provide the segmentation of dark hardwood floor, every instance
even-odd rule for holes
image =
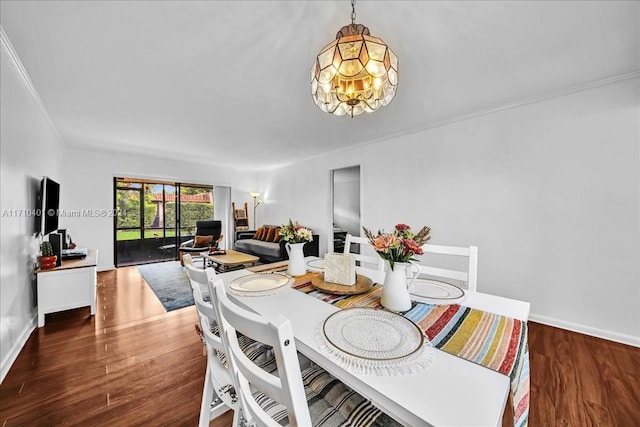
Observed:
[[[34,331],[0,387],[0,427],[16,426],[81,425],[116,426],[157,425],[196,426],[206,363],[194,326],[196,321],[195,308],[189,307],[167,313],[134,266],[98,274],[98,305],[96,317],[90,317],[88,307],[46,316],[46,326]],[[530,322],[529,335],[531,366],[531,399],[530,426],[640,426],[640,349]],[[219,427],[230,425],[232,413],[228,413],[210,424]]]

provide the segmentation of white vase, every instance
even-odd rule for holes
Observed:
[[[297,276],[302,275],[306,273],[306,266],[304,260],[304,256],[303,249],[305,242],[301,243],[286,243],[285,246],[289,259],[288,264],[287,273],[292,276]]]
[[[399,312],[406,311],[411,308],[411,299],[408,290],[408,286],[412,283],[418,273],[417,266],[410,263],[399,262],[395,262],[392,270],[389,261],[385,260],[385,278],[383,286],[381,301],[382,306],[390,311]],[[415,272],[408,276],[413,269]]]

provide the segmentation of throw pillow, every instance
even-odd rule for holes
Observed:
[[[260,238],[264,231],[264,227],[259,227],[256,231],[253,237],[253,239],[260,240]]]
[[[209,247],[213,238],[213,236],[200,236],[196,235],[194,239],[194,247],[196,248],[205,247]]]
[[[281,238],[280,233],[280,227],[277,227],[275,230],[274,237],[272,241],[272,242],[277,243],[279,242]]]
[[[263,227],[262,233],[260,235],[259,240],[264,241],[265,238],[268,231],[268,229],[267,227]]]
[[[267,236],[269,231],[271,227],[265,225],[263,233],[260,238],[261,241],[266,241]]]
[[[276,229],[277,228],[269,227],[265,238],[264,240],[268,242],[272,242],[273,241]]]

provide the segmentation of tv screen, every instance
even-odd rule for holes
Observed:
[[[49,177],[44,177],[41,183],[41,213],[42,217],[41,230],[42,234],[46,235],[57,230],[58,228],[58,213],[59,207],[60,185]]]

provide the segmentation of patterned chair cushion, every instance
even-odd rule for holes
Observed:
[[[368,400],[349,388],[315,364],[301,372],[313,427],[331,426],[374,427],[401,426],[397,422],[371,404]],[[274,401],[259,391],[253,394],[257,402],[275,421],[284,426],[288,426],[288,420],[286,407]]]
[[[250,360],[251,360],[258,366],[267,372],[271,373],[277,370],[274,351],[272,347],[254,340],[241,334],[238,335],[238,340],[240,347]],[[216,350],[217,355],[222,364],[229,369],[226,354],[223,352]],[[212,333],[217,336],[219,336],[219,329],[216,323],[211,329]]]

